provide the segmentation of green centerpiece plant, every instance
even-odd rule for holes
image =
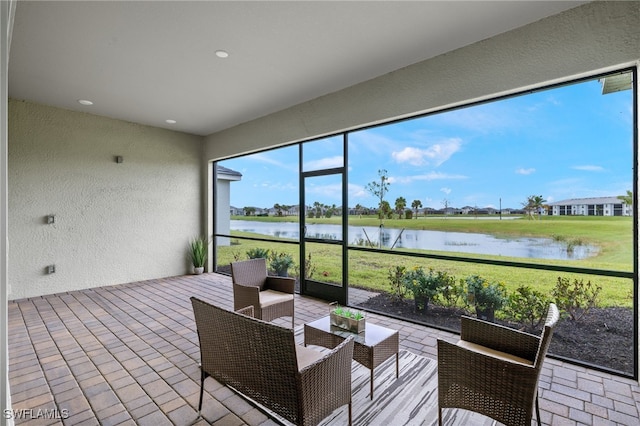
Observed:
[[[359,333],[364,331],[365,327],[365,317],[363,312],[354,310],[338,305],[337,305],[330,310],[330,322],[332,326],[338,327],[354,333]]]

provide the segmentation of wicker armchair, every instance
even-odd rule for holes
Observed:
[[[534,401],[537,419],[541,424],[538,401],[538,381],[542,366],[559,314],[555,304],[550,304],[543,333],[540,337],[491,323],[468,317],[462,317],[461,339],[456,345],[442,340],[438,340],[438,379],[439,425],[442,425],[442,408],[460,408],[480,413],[507,425],[531,425]]]
[[[351,370],[354,342],[351,336],[326,355],[313,349],[296,345],[293,330],[221,308],[191,297],[200,346],[201,364],[201,382],[199,406],[198,411],[202,410],[204,380],[210,376],[276,413],[295,425],[316,425],[335,410],[348,404],[349,426],[352,419]],[[251,314],[251,306],[241,311]]]
[[[295,278],[268,276],[265,258],[259,258],[231,263],[234,300],[234,310],[238,310],[247,306],[253,306],[255,317],[267,321],[271,321],[277,318],[291,316],[292,328],[294,327],[294,296]]]

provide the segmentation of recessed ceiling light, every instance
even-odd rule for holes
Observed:
[[[230,55],[229,54],[227,51],[223,50],[217,50],[215,53],[217,57],[222,58],[226,58]]]
[[[77,101],[82,105],[88,106],[93,105],[93,102],[89,100],[81,99]]]
[[[171,124],[175,124],[178,122],[175,120],[171,119],[167,119],[166,121],[165,119],[166,123]]]

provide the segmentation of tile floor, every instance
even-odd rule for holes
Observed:
[[[16,424],[23,425],[245,425],[271,425],[276,423],[231,391],[210,378],[206,382],[202,417],[196,417],[199,389],[199,351],[189,296],[193,295],[226,308],[233,306],[230,277],[216,274],[205,274],[198,276],[183,276],[118,285],[13,301],[9,303],[9,371],[12,405]],[[640,388],[634,381],[547,358],[540,381],[542,422],[551,425],[637,425],[640,411]],[[400,348],[436,359],[436,338],[456,340],[456,335],[372,314],[368,320],[400,330]],[[296,326],[328,314],[327,302],[296,295]]]

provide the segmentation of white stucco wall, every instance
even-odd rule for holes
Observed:
[[[8,133],[7,129],[8,115],[8,79],[7,75],[10,44],[15,6],[14,0],[0,2],[0,426],[14,426],[14,419],[5,419],[4,410],[12,408],[9,380],[8,327],[8,307],[7,302],[10,287],[8,277],[8,161]]]
[[[9,262],[10,299],[14,299],[105,285],[184,274],[190,271],[186,250],[189,239],[202,233],[202,141],[201,137],[15,100],[9,100],[9,239],[11,246]],[[46,267],[54,263],[56,268],[55,274],[46,274]],[[45,217],[50,214],[55,214],[55,224],[47,224]],[[123,163],[117,164],[114,156],[123,156]]]
[[[404,68],[371,80],[206,137],[205,155],[207,159],[214,160],[367,125],[422,112],[427,112],[541,86],[546,84],[613,68],[620,65],[631,65],[640,58],[640,1],[628,2],[597,2],[584,5],[500,35]]]

